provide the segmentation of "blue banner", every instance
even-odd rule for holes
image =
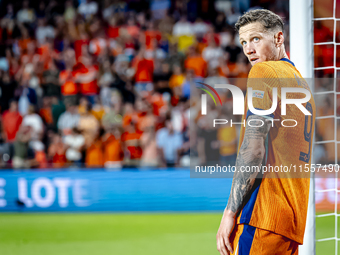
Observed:
[[[32,171],[24,172],[4,171],[0,172],[0,212],[56,212],[60,211],[71,212],[80,212],[110,211],[123,212],[146,211],[222,211],[226,205],[231,186],[231,179],[198,179],[190,178],[190,171],[185,169],[167,170],[128,170],[109,172],[100,169],[87,171]]]

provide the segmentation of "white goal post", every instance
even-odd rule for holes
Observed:
[[[289,11],[289,19],[290,27],[289,25],[290,53],[290,58],[300,72],[303,78],[314,78],[314,60],[313,27],[313,0],[290,0]],[[313,176],[310,177],[310,188],[308,208],[307,221],[304,238],[304,244],[299,247],[299,254],[304,255],[315,255],[315,198],[314,194],[315,190],[315,185]],[[309,84],[313,92],[313,84]]]

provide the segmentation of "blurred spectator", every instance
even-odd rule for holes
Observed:
[[[27,114],[28,110],[30,104],[35,105],[36,105],[37,101],[37,95],[35,90],[29,87],[28,86],[28,79],[24,78],[23,77],[21,84],[21,86],[16,89],[15,94],[18,98],[19,97],[18,105],[20,114],[23,116]]]
[[[198,79],[195,79],[195,71],[192,69],[187,69],[186,76],[185,75],[185,80],[182,86],[182,97],[187,98],[191,97],[190,96],[190,91],[192,86],[195,86],[194,82]],[[200,81],[201,81],[201,79],[197,80]]]
[[[172,70],[174,65],[178,65],[182,67],[184,66],[184,64],[185,56],[183,52],[181,52],[177,51],[177,46],[175,43],[169,45],[169,52],[167,57],[165,61],[165,62],[169,64],[170,69]]]
[[[152,2],[151,0],[150,8],[154,19],[159,20],[157,19],[162,19],[166,14],[167,13],[167,9],[170,7],[171,1],[172,0],[153,0]]]
[[[247,87],[247,78],[251,67],[248,61],[244,55],[239,55],[235,66],[233,67],[228,66],[230,67],[229,72],[230,76],[234,76],[233,75],[237,77],[236,83],[236,87],[237,85],[245,94]]]
[[[99,127],[100,129],[99,123],[95,116],[91,113],[92,107],[87,101],[84,108],[80,114],[79,121],[77,127],[80,131],[84,137],[85,141],[85,145],[88,147],[90,146],[98,135],[99,133]]]
[[[109,130],[112,132],[108,132],[104,135],[103,139],[104,157],[104,164],[105,168],[121,168],[123,164],[124,155],[123,146],[121,139],[121,136],[122,132],[120,127],[113,127]]]
[[[132,119],[128,119],[126,125],[125,123],[124,131],[122,135],[121,139],[124,145],[124,165],[127,166],[134,167],[139,166],[142,155],[141,141],[140,141],[142,133],[137,131],[136,127],[137,123],[137,119],[135,118],[130,118]]]
[[[172,124],[171,119],[168,118],[165,122],[165,127],[157,131],[156,138],[157,145],[162,166],[172,167],[176,166],[179,162],[179,150],[181,147],[183,143],[183,141],[182,137],[180,133],[175,131]]]
[[[59,167],[63,167],[67,161],[65,153],[66,153],[67,146],[63,143],[62,138],[58,133],[54,133],[56,134],[51,134],[50,139],[51,141],[48,150],[48,157],[51,162],[52,162],[52,166],[57,168]]]
[[[21,126],[17,133],[16,138],[14,144],[14,155],[12,163],[13,168],[19,168],[30,167],[31,163],[29,161],[29,157],[32,152],[30,148],[29,147],[29,142],[31,138],[31,127],[29,126]]]
[[[89,53],[96,57],[101,58],[103,58],[107,52],[107,41],[105,38],[105,34],[103,34],[103,31],[99,31],[101,25],[99,20],[94,24],[92,25],[93,33],[97,34],[97,36],[90,41],[89,44]]]
[[[207,64],[203,57],[200,55],[194,47],[190,47],[188,50],[188,55],[185,61],[185,65],[184,63],[186,69],[193,69],[195,73],[195,75],[203,78],[206,76]]]
[[[185,80],[185,76],[182,74],[181,67],[178,65],[174,65],[173,68],[173,74],[170,78],[169,83],[169,87],[172,88],[177,87],[181,87]]]
[[[71,130],[76,127],[77,127],[80,119],[80,115],[78,113],[77,106],[72,105],[68,104],[67,106],[66,104],[66,112],[62,113],[59,118],[57,126],[63,136],[65,136],[71,133]]]
[[[190,22],[187,21],[187,18],[184,14],[177,23],[173,26],[173,30],[172,34],[175,36],[188,35],[192,35],[194,32],[193,27]]]
[[[44,90],[44,95],[49,96],[60,96],[60,88],[58,80],[59,75],[59,71],[56,66],[54,62],[55,61],[52,61],[49,69],[43,72],[43,76],[42,79],[43,83],[42,85],[45,91]]]
[[[108,112],[103,116],[102,121],[102,125],[105,130],[105,131],[110,132],[114,127],[121,126],[122,124],[122,116],[119,114],[118,107],[116,104],[112,103],[110,108]]]
[[[109,22],[106,32],[108,37],[114,39],[120,36],[120,26],[117,25],[117,20],[116,16],[112,15],[113,16],[108,17],[108,24]],[[116,42],[114,41],[110,42],[115,46]]]
[[[61,71],[59,75],[59,83],[61,86],[61,93],[65,102],[65,103],[76,104],[77,102],[78,87],[75,80],[75,74],[73,70],[73,68],[75,60],[75,54],[73,50],[71,49],[66,49],[63,56],[65,65],[65,70]]]
[[[75,80],[80,86],[80,93],[85,96],[89,99],[90,103],[94,103],[94,98],[96,94],[97,96],[98,90],[97,78],[98,74],[98,67],[92,63],[92,58],[89,56],[82,56],[81,58],[81,62],[75,75]]]
[[[155,50],[155,49],[162,38],[162,34],[160,32],[155,26],[155,25],[154,21],[148,21],[147,24],[147,29],[144,33],[145,38],[145,42],[146,50]]]
[[[86,150],[86,154],[85,163],[87,167],[103,167],[104,163],[104,156],[102,148],[103,144],[100,138],[99,134],[97,134],[91,144]]]
[[[6,14],[3,18],[3,19],[7,19],[12,20],[14,19],[14,15],[13,4],[9,3],[10,4],[7,4],[6,10]]]
[[[214,24],[216,32],[221,32],[222,30],[226,25],[226,15],[222,12],[218,12],[215,21],[214,19]]]
[[[101,121],[106,112],[105,113],[105,109],[100,100],[99,96],[96,96],[94,100],[95,102],[92,106],[92,110],[91,112],[99,122]]]
[[[180,20],[173,26],[172,35],[177,39],[178,43],[178,51],[180,51],[184,52],[188,47],[192,46],[195,42],[196,41],[195,34],[195,27],[191,23],[187,21],[186,16],[182,16]]]
[[[63,102],[56,97],[54,96],[49,98],[51,98],[51,105],[52,103],[51,109],[53,121],[53,130],[57,131],[58,129],[57,124],[58,126],[59,117],[64,113],[66,109],[64,104],[62,103]]]
[[[0,87],[1,91],[0,100],[1,112],[3,112],[8,109],[9,109],[9,104],[10,100],[14,98],[14,93],[17,87],[17,85],[16,81],[11,79],[9,74],[8,72],[4,72],[2,75],[2,79],[0,81]]]
[[[30,126],[31,128],[31,139],[34,140],[40,140],[42,137],[44,130],[43,122],[41,118],[38,114],[35,113],[35,106],[31,105],[28,108],[28,112],[26,116],[24,116],[22,123],[23,126]]]
[[[223,55],[223,51],[220,47],[216,45],[216,43],[214,39],[211,39],[209,42],[207,47],[203,49],[202,56],[209,66],[209,68],[217,68],[219,63],[218,62],[219,57],[222,55]]]
[[[104,3],[103,6],[102,15],[105,20],[107,20],[112,16],[114,15],[114,10],[113,5],[112,5],[110,0],[104,0],[103,3]]]
[[[159,65],[159,67],[156,71],[155,69],[154,76],[155,90],[156,90],[162,93],[171,91],[169,88],[169,80],[171,76],[171,74],[170,67],[168,63],[165,62]]]
[[[75,19],[76,13],[76,12],[75,8],[74,8],[71,0],[69,0],[65,2],[65,7],[64,18],[66,22],[71,22]]]
[[[54,128],[54,122],[52,112],[52,101],[50,97],[43,97],[42,104],[42,106],[39,111],[39,115],[40,115],[45,125],[49,128]]]
[[[38,9],[36,11],[36,16],[38,19],[43,18],[46,16],[46,6],[44,1],[40,1],[38,7]]]
[[[136,57],[134,65],[136,74],[135,75],[135,82],[136,80],[135,89],[136,93],[140,93],[144,91],[151,91],[153,88],[153,77],[154,65],[153,60],[146,59],[145,56],[145,50],[141,49]]]
[[[34,22],[36,17],[35,18],[35,13],[33,9],[29,8],[29,2],[28,0],[24,0],[22,3],[22,9],[19,10],[17,14],[17,18],[18,22],[25,23],[32,23]]]
[[[214,127],[209,124],[214,120],[218,115],[217,111],[213,109],[208,109],[209,115],[203,116],[205,117],[200,118],[198,125],[199,125],[198,132],[197,137],[198,135],[198,144],[197,142],[198,155],[201,161],[201,164],[209,165],[218,163],[220,159],[220,144],[218,140],[217,133],[217,127]]]
[[[82,15],[87,19],[89,19],[98,12],[98,6],[97,2],[89,0],[86,0],[81,3],[78,8],[78,13]]]
[[[217,133],[217,137],[219,144],[220,163],[222,165],[228,166],[229,164],[231,165],[235,165],[237,154],[237,133],[235,125],[231,126],[226,125],[218,129]],[[231,116],[229,116],[224,114],[219,118],[224,119],[230,119]]]
[[[36,29],[36,36],[35,34],[38,43],[41,45],[43,45],[46,41],[47,38],[53,38],[54,40],[55,34],[55,29],[51,26],[46,24],[46,19],[44,18],[39,18],[38,21],[38,26]]]
[[[159,163],[157,154],[156,129],[156,125],[157,119],[154,115],[153,113],[153,109],[150,104],[147,107],[146,113],[142,120],[140,127],[139,127],[143,133],[140,139],[141,139],[142,156],[140,164],[143,167],[155,167],[159,165]]]
[[[217,84],[229,84],[229,82],[227,78],[223,76],[222,76],[218,73],[218,69],[217,67],[213,68],[213,67],[209,69],[209,75],[208,77],[204,79],[204,83],[205,83],[211,86],[215,86]]]
[[[85,144],[85,140],[84,137],[77,128],[73,128],[71,134],[65,136],[65,137],[63,141],[67,148],[65,156],[66,156],[67,161],[72,163],[76,165],[77,166],[81,166],[82,158],[82,151]]]
[[[208,31],[208,26],[201,18],[197,18],[195,22],[192,26],[192,28],[194,32],[197,37],[202,38]]]
[[[179,163],[181,167],[190,167],[190,161],[191,163],[190,156],[190,151],[191,147],[190,140],[190,129],[187,127],[184,132],[183,135],[183,143],[180,149],[179,150],[179,154],[181,157],[180,161]]]
[[[126,29],[129,35],[133,37],[131,38],[138,38],[139,32],[140,34],[140,29],[136,24],[134,17],[131,16],[127,21],[127,24]]]
[[[47,156],[45,152],[45,147],[43,143],[41,142],[37,142],[39,143],[36,143],[34,147],[33,146],[35,156],[33,164],[35,164],[36,167],[41,168],[46,168],[48,167],[48,163]]]
[[[15,141],[17,132],[19,131],[22,121],[22,117],[18,111],[18,105],[17,101],[12,100],[9,104],[9,110],[5,111],[2,116],[2,123],[3,137],[7,143],[11,143]]]
[[[228,44],[225,48],[225,50],[229,55],[229,61],[233,63],[236,63],[237,60],[239,55],[240,54],[242,53],[242,49],[237,44],[236,46],[235,40],[235,36],[233,36],[230,41],[229,46]]]
[[[9,63],[7,59],[5,58],[7,57],[0,57],[0,70],[7,72],[9,69]]]

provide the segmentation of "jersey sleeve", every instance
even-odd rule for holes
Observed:
[[[252,93],[247,95],[247,99],[252,96],[253,107],[258,110],[268,110],[272,107],[273,101],[273,91],[272,93],[274,87],[279,87],[279,80],[277,75],[274,69],[270,66],[264,63],[258,63],[253,66],[250,72],[248,77],[247,88],[252,88]],[[275,118],[273,113],[269,115],[260,115],[267,118]],[[246,118],[254,114],[248,109]]]

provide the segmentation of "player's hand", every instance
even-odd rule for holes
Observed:
[[[217,238],[217,248],[221,255],[227,255],[233,253],[233,250],[229,239],[232,232],[234,228],[235,222],[235,214],[228,210],[225,210],[225,211],[222,218],[219,229],[217,233],[216,240]]]

